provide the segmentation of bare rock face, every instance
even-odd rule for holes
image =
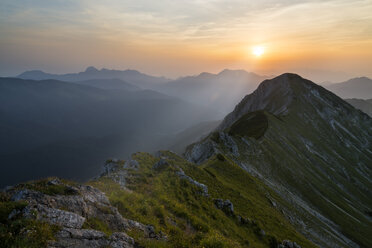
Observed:
[[[277,247],[282,248],[300,248],[302,247],[295,242],[289,241],[290,240],[285,240]]]
[[[185,158],[189,161],[194,163],[199,164],[201,163],[215,154],[219,153],[219,152],[215,143],[209,140],[207,140],[207,141],[199,143],[196,144],[191,147],[191,149],[187,150],[185,154]]]
[[[108,237],[102,232],[94,230],[86,229],[77,229],[63,228],[57,235],[58,241],[50,242],[48,248],[78,247],[100,248],[101,247],[126,248],[132,248],[137,247],[133,238],[122,232],[115,233]]]
[[[145,237],[159,239],[166,239],[166,236],[155,233],[154,227],[123,218],[116,208],[112,206],[104,193],[90,186],[84,185],[78,185],[72,186],[64,184],[59,179],[53,179],[45,184],[46,189],[57,186],[64,188],[65,194],[49,194],[30,189],[22,187],[14,187],[7,190],[13,201],[26,201],[28,204],[21,213],[10,213],[9,219],[16,215],[21,214],[26,218],[31,218],[46,222],[58,226],[62,229],[56,235],[56,240],[50,242],[49,248],[76,247],[113,247],[117,248],[122,247],[137,247],[134,239],[128,236],[125,232],[131,229],[135,228],[143,231]],[[105,224],[114,233],[109,237],[104,233],[98,230],[93,230],[85,228],[85,222],[89,227],[89,220],[94,218]]]

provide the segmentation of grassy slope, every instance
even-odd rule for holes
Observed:
[[[294,114],[283,116],[279,119],[275,116],[266,113],[269,120],[269,128],[264,138],[258,141],[252,141],[252,145],[248,147],[241,141],[240,136],[235,134],[235,138],[242,152],[237,160],[249,163],[255,167],[266,177],[282,184],[301,195],[309,203],[316,207],[316,209],[339,225],[341,232],[363,247],[370,247],[372,244],[370,239],[372,235],[371,222],[366,216],[365,212],[372,206],[371,193],[359,185],[369,188],[372,186],[368,180],[357,172],[357,164],[363,160],[367,166],[372,159],[371,153],[361,152],[346,147],[343,139],[328,135],[335,131],[329,129],[329,124],[320,119],[315,120]],[[292,106],[291,113],[312,113],[312,106],[299,105]],[[311,141],[313,149],[321,154],[329,155],[325,158],[313,153],[309,153],[301,138]],[[307,225],[313,225],[313,228],[318,228],[311,219]],[[338,128],[338,132],[347,137],[344,130]],[[228,150],[221,144],[220,148],[228,154]],[[356,131],[351,127],[345,126],[352,132]],[[257,149],[261,152],[252,152],[252,149]],[[357,146],[352,139],[351,144]],[[310,120],[308,124],[303,120]],[[363,129],[368,130],[369,126]],[[231,129],[226,131],[231,133]]]
[[[289,239],[295,241],[303,247],[315,247],[292,227],[280,212],[271,205],[268,196],[278,202],[282,201],[261,182],[251,176],[231,161],[226,160],[222,157],[212,159],[200,166],[196,166],[186,161],[182,158],[170,152],[164,152],[163,155],[168,157],[169,166],[158,171],[151,168],[159,159],[145,153],[138,153],[133,156],[140,164],[140,169],[131,171],[127,183],[128,190],[123,190],[109,178],[105,177],[88,183],[106,192],[112,204],[117,207],[124,217],[136,220],[146,224],[153,224],[157,231],[161,231],[169,237],[169,242],[145,240],[139,233],[129,233],[147,247],[265,247],[276,246],[278,240]],[[237,221],[236,216],[228,216],[222,211],[217,209],[212,202],[214,198],[228,199],[234,204],[235,214],[254,220],[249,224],[244,225]],[[185,180],[181,180],[175,173],[182,167],[185,173],[194,179],[208,186],[210,198],[200,195],[200,189]],[[260,233],[261,228],[267,233],[264,237]]]

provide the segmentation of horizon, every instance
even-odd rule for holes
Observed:
[[[205,73],[213,75],[217,75],[225,71],[243,71],[250,74],[254,74],[258,76],[265,77],[271,79],[287,73],[296,74],[317,84],[321,85],[325,85],[341,83],[351,80],[355,79],[366,78],[370,79],[372,77],[361,75],[357,76],[347,77],[343,80],[339,81],[316,81],[309,78],[300,73],[288,71],[277,74],[265,75],[239,68],[237,69],[225,68],[221,70],[217,70],[216,72],[205,71],[201,71],[194,74],[183,75],[176,77],[169,77],[165,75],[157,75],[138,70],[134,68],[126,68],[120,69],[108,68],[104,67],[100,68],[90,65],[92,66],[88,66],[81,70],[70,72],[54,73],[38,69],[26,70],[18,74],[14,75],[10,75],[6,76],[0,75],[0,77],[7,78],[7,77],[12,78],[18,78],[21,74],[29,72],[40,72],[48,74],[57,75],[59,76],[69,74],[76,74],[87,71],[87,69],[92,67],[98,71],[106,70],[111,71],[136,71],[143,74],[150,76],[162,78],[167,79],[171,81],[175,81],[183,78],[192,77],[197,77]]]
[[[5,1],[1,2],[0,33],[0,76],[14,76],[28,70],[41,70],[45,72],[60,74],[83,71],[91,63],[98,68],[107,68],[121,70],[130,68],[155,76],[162,76],[173,79],[189,75],[197,75],[203,72],[217,73],[227,68],[234,70],[241,69],[261,75],[277,75],[287,72],[293,72],[319,83],[327,81],[339,82],[356,77],[372,77],[369,66],[372,62],[372,30],[371,1],[278,1],[259,1],[247,3],[241,0],[236,0],[233,4],[223,0],[185,1],[175,3],[167,1],[153,2],[142,0],[135,3],[112,0],[103,4],[98,1],[32,1]]]

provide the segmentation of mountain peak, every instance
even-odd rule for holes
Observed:
[[[99,70],[93,66],[90,66],[86,68],[85,72],[91,73],[92,72],[98,72]]]
[[[322,95],[327,94],[332,94],[316,84],[293,73],[284,73],[272,79],[264,80],[252,94],[245,96],[241,102],[235,107],[234,111],[229,114],[221,124],[220,128],[223,129],[229,126],[245,114],[260,110],[264,110],[275,115],[284,115],[288,113],[294,100],[298,104],[303,104],[303,100],[311,103],[311,98],[318,97],[318,99],[320,90]]]

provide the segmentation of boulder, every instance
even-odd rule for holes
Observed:
[[[228,200],[219,199],[215,199],[214,201],[215,205],[218,209],[220,209],[226,213],[224,214],[230,215],[234,215],[234,209],[233,205],[230,200],[226,199]]]

